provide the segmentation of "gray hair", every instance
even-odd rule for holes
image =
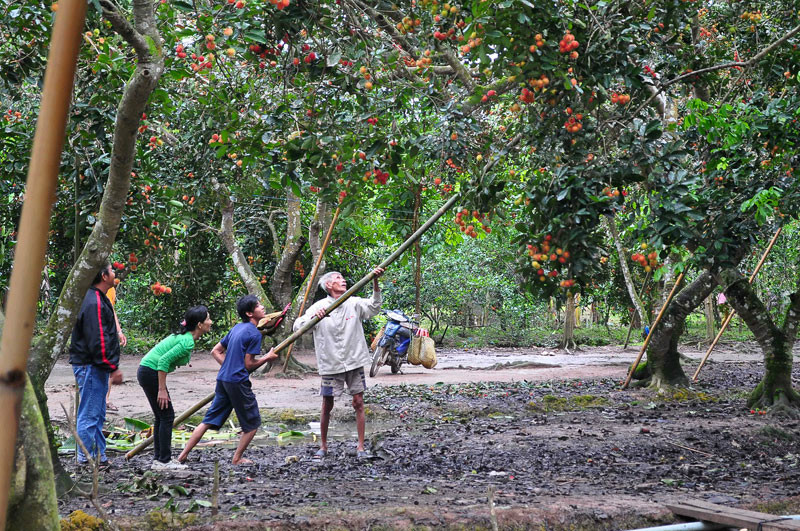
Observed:
[[[327,288],[327,284],[331,279],[335,275],[341,275],[341,273],[337,271],[331,271],[324,274],[320,279],[318,283],[319,288],[326,292],[324,293],[329,293]]]

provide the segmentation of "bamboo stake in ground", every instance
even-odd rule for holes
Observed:
[[[627,349],[631,334],[634,320],[632,318],[627,332],[625,343],[624,343],[623,350]],[[641,300],[646,287],[648,281],[650,277],[650,272],[648,272],[639,293],[639,299]],[[646,318],[645,316],[641,316],[642,318],[642,322],[645,322]]]
[[[461,196],[457,194],[452,197],[439,209],[393,253],[376,267],[385,269],[399,257],[433,225],[437,220],[454,206]],[[374,269],[356,283],[325,310],[325,317],[329,314],[354,294],[360,290],[374,278]],[[274,352],[278,353],[290,345],[297,339],[313,328],[321,318],[314,316],[310,322],[292,334],[274,348]],[[198,410],[213,400],[216,394],[212,393],[206,397],[174,420],[175,426],[185,420]],[[126,459],[130,459],[153,442],[152,435],[126,454]]]
[[[732,307],[730,312],[723,323],[719,331],[709,347],[694,374],[692,380],[696,382],[700,371],[723,334],[726,330],[735,313]],[[756,276],[760,270],[768,255],[771,251],[779,236],[782,230],[782,226],[778,229],[765,250],[760,260],[749,279],[749,283],[752,284]]]
[[[32,149],[23,207],[19,224],[19,235],[10,282],[7,307],[15,309],[6,316],[0,352],[0,423],[4,428],[0,437],[0,529],[5,529],[11,474],[13,466],[20,411],[25,383],[27,362],[34,326],[39,289],[48,237],[51,210],[54,199],[77,61],[85,18],[87,4],[86,0],[62,0],[59,13],[55,18],[39,114]]]
[[[671,301],[678,287],[684,278],[685,272],[681,272],[664,304],[661,309],[654,323],[653,323],[637,357],[632,366],[622,388],[623,389],[627,388],[649,343],[652,336],[664,313]]]
[[[303,313],[312,287],[315,283],[318,270],[325,253],[341,211],[341,207],[337,207],[322,245],[319,254],[310,274],[309,278],[299,310],[297,314],[300,317]],[[286,372],[293,351],[294,343],[292,343],[287,351],[282,371]],[[265,368],[259,372],[266,372]]]

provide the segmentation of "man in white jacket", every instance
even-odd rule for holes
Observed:
[[[376,315],[380,310],[382,300],[378,279],[385,271],[378,267],[374,271],[372,298],[368,299],[359,297],[350,297],[326,317],[325,310],[347,291],[346,282],[340,272],[328,272],[320,278],[319,285],[329,296],[310,306],[306,312],[294,322],[293,329],[298,331],[316,316],[320,318],[313,331],[318,371],[321,377],[320,395],[323,399],[320,423],[321,433],[321,446],[313,458],[322,460],[327,454],[327,435],[334,398],[342,395],[346,384],[355,411],[358,437],[357,457],[370,459],[371,455],[364,447],[365,431],[365,418],[363,402],[363,393],[366,389],[365,372],[364,367],[372,361],[364,336],[362,321]]]

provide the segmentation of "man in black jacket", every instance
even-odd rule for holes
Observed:
[[[84,298],[77,321],[72,333],[70,352],[70,359],[80,392],[80,401],[76,422],[77,433],[93,459],[100,458],[101,466],[109,466],[105,453],[106,441],[102,431],[106,413],[106,396],[110,382],[115,384],[122,383],[122,374],[119,368],[120,347],[113,306],[105,294],[108,289],[114,285],[115,273],[110,264],[106,263],[98,272]],[[77,453],[79,464],[86,464],[87,458],[78,444]]]

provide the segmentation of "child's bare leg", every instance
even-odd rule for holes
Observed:
[[[181,463],[185,462],[187,458],[189,453],[193,448],[201,439],[204,434],[210,426],[204,423],[199,424],[192,433],[183,450],[177,459]]]

